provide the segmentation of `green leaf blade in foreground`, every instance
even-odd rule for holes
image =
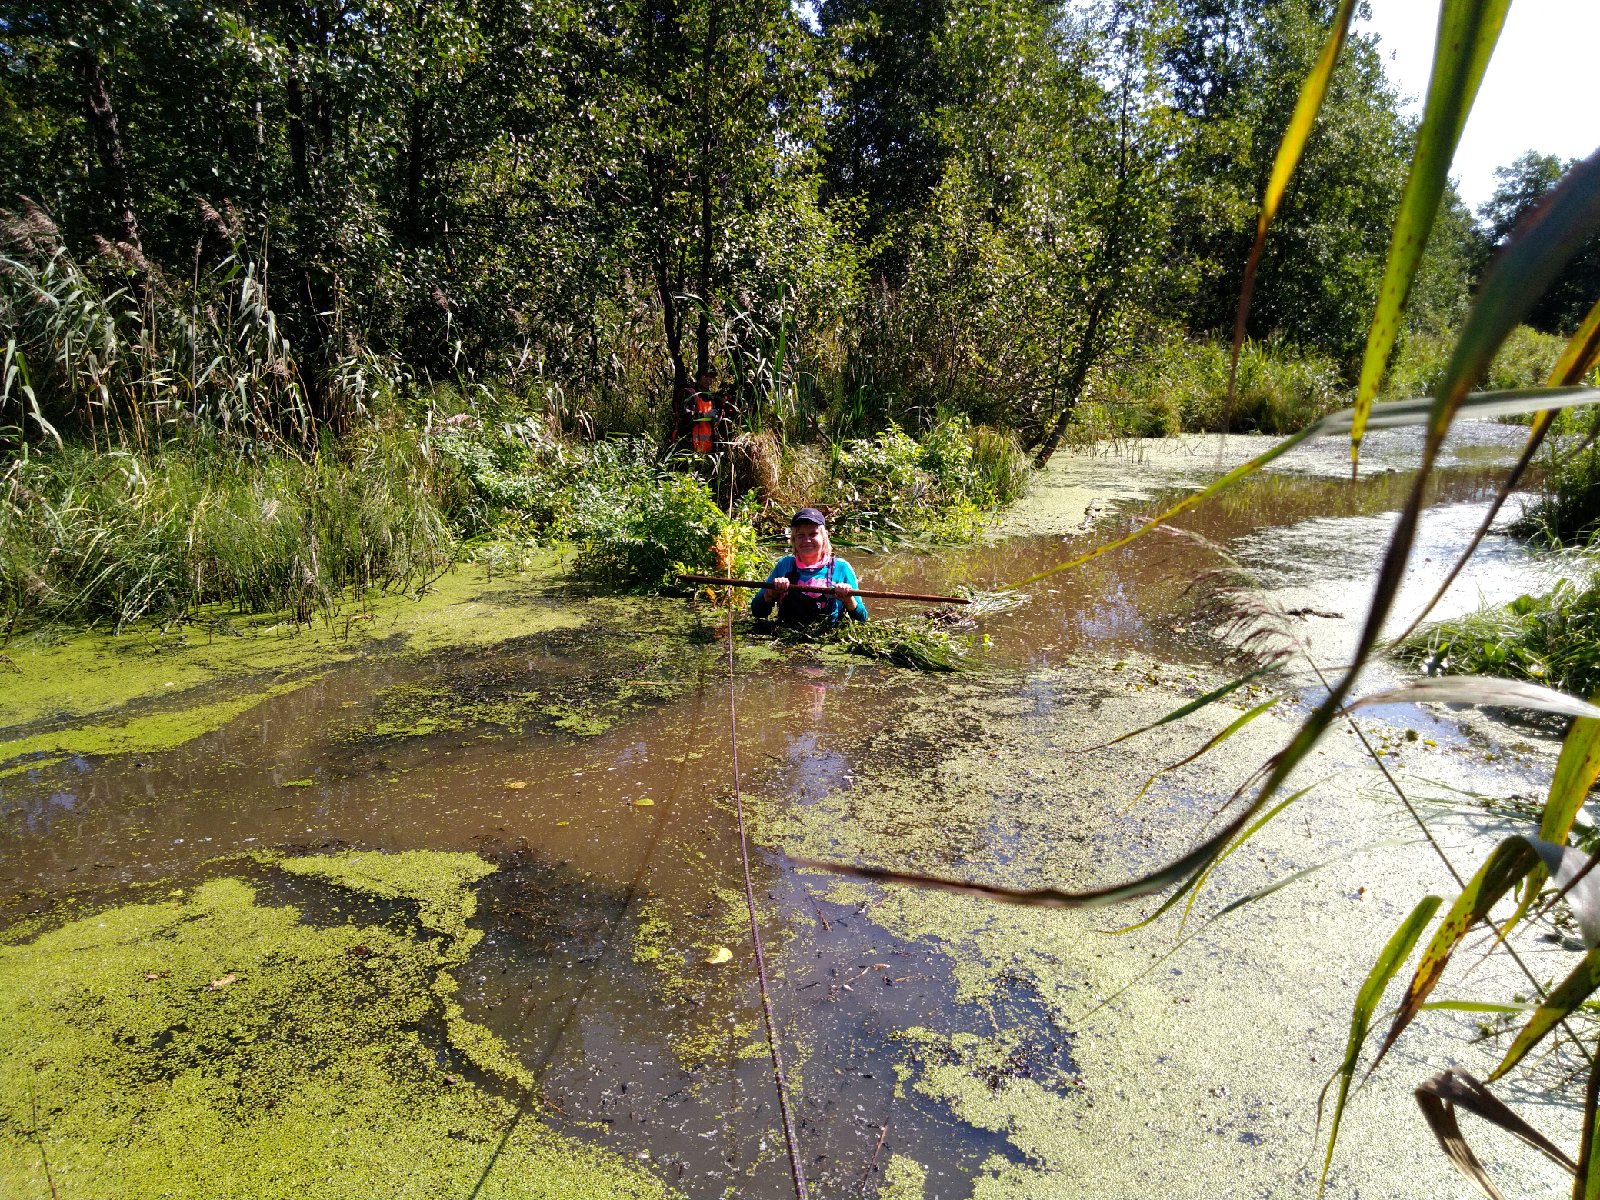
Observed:
[[[1570,833],[1572,825],[1590,790],[1600,776],[1600,719],[1579,716],[1573,723],[1564,741],[1542,816],[1539,837],[1563,846]]]
[[[1496,902],[1530,871],[1543,865],[1535,847],[1525,838],[1513,837],[1504,841],[1494,850],[1453,903],[1420,960],[1412,981],[1369,1071],[1376,1068],[1437,985],[1456,948],[1474,925],[1485,918]]]
[[[1231,349],[1228,394],[1230,406],[1235,390],[1237,367],[1244,339],[1254,284],[1269,227],[1275,216],[1301,158],[1326,94],[1355,9],[1355,0],[1342,0],[1327,38],[1312,69],[1305,79],[1278,150],[1264,191],[1255,239],[1248,257],[1242,282]]]
[[[1278,703],[1279,697],[1274,697],[1255,706],[1237,717],[1198,749],[1180,760],[1164,766],[1152,773],[1123,811],[1131,810],[1147,794],[1150,789],[1162,776],[1189,764],[1204,756],[1253,720],[1267,712]]]
[[[1106,749],[1170,723],[1177,721],[1213,703],[1222,699],[1274,669],[1273,667],[1261,667],[1228,682],[1171,711],[1154,721],[1118,736],[1109,741],[1074,752],[1085,753]]]
[[[1114,936],[1124,934],[1149,925],[1174,907],[1181,900],[1188,897],[1184,907],[1185,920],[1212,872],[1278,815],[1323,782],[1318,781],[1292,794],[1268,810],[1251,825],[1240,833],[1236,839],[1174,891],[1147,917],[1132,924],[1107,932]]]
[[[1543,206],[1526,219],[1504,251],[1491,264],[1435,400],[1417,399],[1381,405],[1368,423],[1375,428],[1427,423],[1428,431],[1421,469],[1386,550],[1352,666],[1276,757],[1257,795],[1217,832],[1171,863],[1121,883],[1075,892],[1048,887],[1023,889],[875,867],[794,857],[796,865],[842,875],[942,890],[1015,905],[1056,908],[1095,908],[1142,897],[1183,882],[1210,863],[1255,816],[1312,749],[1343,706],[1391,611],[1414,539],[1425,488],[1444,437],[1458,412],[1487,417],[1558,409],[1600,402],[1600,389],[1580,387],[1469,393],[1470,385],[1485,372],[1497,348],[1590,234],[1600,229],[1600,156],[1600,152],[1572,169]],[[1119,549],[1259,470],[1308,439],[1353,430],[1356,409],[1331,414],[1175,504],[1130,533],[1006,587],[1013,591]]]
[[[1378,1005],[1389,983],[1409,956],[1442,901],[1440,897],[1429,895],[1422,899],[1392,936],[1374,963],[1356,998],[1352,1011],[1351,1024],[1344,1057],[1336,1073],[1338,1087],[1324,1162],[1318,1190],[1319,1196],[1325,1186],[1356,1065]]]
[[[1546,998],[1514,1040],[1502,1061],[1488,1078],[1491,1083],[1511,1069],[1561,1021],[1580,1005],[1600,984],[1600,950],[1590,950],[1579,963]]]
[[[1556,410],[1544,409],[1535,414],[1519,460],[1503,481],[1477,529],[1431,597],[1401,634],[1394,638],[1391,645],[1398,646],[1411,636],[1443,598],[1491,529],[1505,502],[1515,490],[1533,461],[1556,417]],[[1591,307],[1577,331],[1567,342],[1545,382],[1551,387],[1565,387],[1580,384],[1600,359],[1600,300]]]
[[[1352,465],[1356,465],[1370,410],[1399,332],[1402,311],[1441,202],[1455,150],[1510,4],[1508,0],[1443,0],[1432,71],[1416,147],[1392,233],[1389,252],[1361,368],[1351,433]]]
[[[1543,203],[1522,220],[1509,241],[1488,266],[1438,392],[1428,430],[1430,443],[1441,442],[1474,383],[1485,375],[1505,338],[1520,323],[1590,236],[1600,229],[1600,154],[1599,150],[1572,167]],[[1430,469],[1437,444],[1424,455],[1424,467]]]
[[[1575,1200],[1600,1200],[1600,1146],[1600,1105],[1600,1056],[1596,1056],[1592,1066],[1586,1090],[1579,1162],[1576,1169],[1572,1195]]]
[[[1571,168],[1543,203],[1525,218],[1486,272],[1431,407],[1420,466],[1379,567],[1369,609],[1348,669],[1278,758],[1255,804],[1278,788],[1320,738],[1342,706],[1378,642],[1405,575],[1429,481],[1444,440],[1456,416],[1475,399],[1469,389],[1488,370],[1499,347],[1591,235],[1600,230],[1600,155],[1600,151]],[[1587,389],[1549,389],[1534,410],[1587,402],[1578,395]],[[1479,415],[1487,415],[1497,404],[1491,399],[1471,405]],[[1410,404],[1382,407],[1407,410]]]

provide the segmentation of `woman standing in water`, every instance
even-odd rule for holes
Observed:
[[[809,506],[795,513],[790,524],[792,554],[781,557],[768,576],[765,587],[752,599],[751,611],[758,619],[768,616],[776,605],[778,621],[788,624],[803,624],[822,621],[835,622],[844,614],[857,621],[867,620],[867,609],[861,598],[851,593],[860,586],[851,564],[833,554],[823,512]]]

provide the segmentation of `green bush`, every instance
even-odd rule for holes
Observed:
[[[649,589],[667,585],[678,572],[717,573],[754,569],[759,559],[754,528],[743,517],[730,517],[718,505],[705,481],[697,476],[668,470],[655,461],[651,446],[642,439],[600,443],[588,449],[572,475],[569,493],[563,498],[559,529],[578,546],[576,566],[584,576],[611,585]]]
[[[1523,596],[1504,607],[1491,608],[1418,632],[1400,649],[1402,658],[1425,665],[1433,672],[1455,674],[1484,674],[1532,680],[1579,697],[1600,697],[1600,645],[1593,633],[1600,625],[1600,574],[1598,570],[1583,587],[1564,580],[1543,597]]]
[[[1526,389],[1545,385],[1566,343],[1566,338],[1535,330],[1527,326],[1518,326],[1501,345],[1481,386],[1485,390]]]
[[[560,515],[565,487],[576,466],[572,450],[548,436],[534,418],[482,427],[470,423],[445,427],[432,440],[445,469],[452,520],[469,536],[487,533],[535,534],[552,526]]]
[[[987,431],[976,436],[964,416],[942,420],[919,441],[895,425],[872,437],[849,440],[833,447],[829,501],[835,508],[835,526],[848,531],[871,532],[879,536],[925,537],[955,542],[973,537],[982,523],[982,509],[1000,504],[1003,490],[1013,498],[1025,484],[1027,468],[1013,442]]]

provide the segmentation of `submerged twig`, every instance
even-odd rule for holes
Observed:
[[[857,1191],[858,1196],[864,1197],[872,1173],[875,1167],[884,1144],[889,1126],[889,1122],[886,1118],[880,1131],[874,1151],[865,1169]]]
[[[36,1090],[30,1085],[31,1127],[30,1132],[40,1154],[43,1168],[52,1199],[59,1200],[59,1195],[46,1152],[44,1142],[39,1130],[39,1123]],[[38,1064],[34,1064],[34,1071],[37,1078],[39,1070]]]

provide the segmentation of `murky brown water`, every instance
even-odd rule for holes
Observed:
[[[703,924],[705,946],[721,941],[742,904],[731,810],[726,659],[722,644],[687,646],[670,661],[682,695],[629,714],[599,736],[473,726],[408,737],[374,735],[397,688],[423,688],[480,700],[534,687],[551,696],[614,687],[585,636],[541,635],[470,655],[443,654],[421,665],[379,661],[343,668],[171,753],[73,762],[0,781],[0,920],[53,907],[66,893],[85,900],[114,896],[128,884],[206,874],[209,860],[257,847],[476,848],[505,864],[484,886],[477,923],[486,933],[462,979],[464,1006],[540,1071],[544,1090],[576,1132],[655,1163],[667,1181],[700,1180],[693,1193],[776,1197],[790,1193],[767,1061],[748,1050],[761,1039],[753,981],[737,969],[699,968],[671,981],[636,952],[635,929],[645,912],[668,915],[676,937]],[[756,883],[776,955],[777,1009],[798,1066],[802,1142],[820,1193],[853,1195],[880,1140],[929,1166],[928,1196],[961,1197],[983,1159],[1016,1153],[1003,1136],[969,1126],[912,1091],[896,1097],[897,1035],[911,1027],[1027,1030],[1010,1071],[1058,1090],[1073,1086],[1070,1041],[1023,986],[989,1007],[957,1003],[948,959],[937,946],[894,938],[853,907],[829,902],[768,853]],[[1026,694],[1033,668],[1135,652],[1178,663],[1214,664],[1228,652],[1189,604],[1191,582],[1219,564],[1222,546],[1291,609],[1333,663],[1364,610],[1364,587],[1411,477],[1391,472],[1351,484],[1333,477],[1269,474],[1182,520],[1201,539],[1154,536],[1033,588],[1029,604],[989,619],[980,664],[995,688]],[[853,751],[930,682],[883,666],[822,667],[799,656],[739,676],[735,688],[745,785],[802,805],[850,781]],[[891,588],[939,591],[1015,581],[1069,556],[1139,514],[1126,510],[1075,536],[1019,536],[935,555],[850,553],[861,575]],[[1496,477],[1489,465],[1457,464],[1438,478],[1416,557],[1416,596],[1479,521]],[[1549,582],[1549,569],[1505,538],[1491,539],[1461,594],[1502,600]],[[316,887],[277,879],[273,885],[318,920]],[[675,1048],[692,1042],[704,1051],[687,1067]]]

